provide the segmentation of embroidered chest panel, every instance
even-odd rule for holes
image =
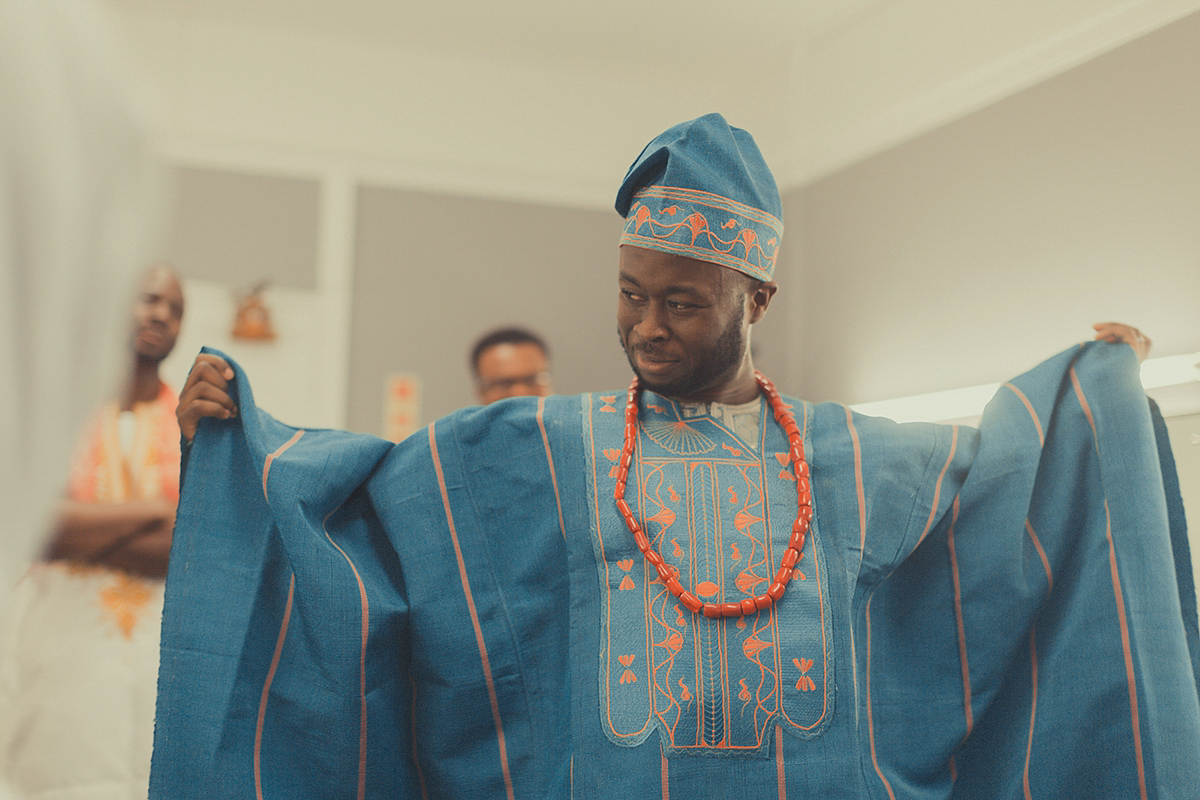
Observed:
[[[832,716],[834,692],[829,598],[819,531],[815,519],[786,595],[772,608],[744,617],[712,620],[689,612],[671,595],[639,551],[612,498],[623,437],[623,395],[590,396],[584,435],[589,438],[592,532],[600,589],[600,716],[606,735],[619,745],[638,746],[657,728],[666,752],[763,754],[776,724],[803,738],[817,735]],[[668,564],[678,567],[682,584],[706,602],[736,602],[766,591],[789,541],[797,500],[786,435],[769,414],[761,413],[757,441],[746,442],[710,416],[684,418],[674,402],[644,391],[626,497],[654,547]],[[808,405],[793,408],[801,429],[807,431]]]

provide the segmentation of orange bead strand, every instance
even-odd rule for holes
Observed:
[[[771,381],[756,371],[755,377],[773,412],[774,417],[787,434],[797,488],[798,508],[788,545],[782,556],[779,569],[764,594],[746,597],[739,602],[709,603],[701,601],[693,591],[685,589],[679,581],[679,569],[666,563],[661,554],[655,551],[624,498],[637,436],[640,388],[636,376],[628,391],[625,416],[624,441],[619,463],[614,497],[618,509],[644,558],[654,567],[662,583],[689,611],[709,618],[736,617],[767,610],[781,599],[799,561],[813,517],[810,472],[805,456],[803,437],[794,417],[786,407]]]

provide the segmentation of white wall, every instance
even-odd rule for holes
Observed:
[[[785,197],[788,268],[796,283],[780,291],[790,311],[788,387],[809,397],[854,403],[1006,380],[1051,354],[1091,336],[1091,323],[1114,320],[1136,325],[1154,339],[1154,356],[1200,352],[1200,162],[1195,145],[1200,135],[1200,15],[1193,15],[970,115],[833,174]]]

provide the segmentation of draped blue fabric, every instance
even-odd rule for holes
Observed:
[[[803,432],[813,480],[814,524],[787,592],[776,608],[739,619],[709,620],[682,611],[646,565],[613,506],[614,466],[623,438],[622,392],[508,401],[455,413],[396,446],[368,436],[289,428],[255,408],[245,374],[236,373],[238,421],[204,422],[188,454],[166,598],[151,797],[157,798],[466,797],[793,798],[1192,797],[1200,781],[1200,706],[1197,699],[1195,603],[1177,482],[1165,437],[1137,382],[1136,360],[1128,347],[1096,344],[1074,348],[1004,385],[977,428],[898,424],[788,399]],[[784,436],[765,411],[750,441],[708,415],[690,416],[669,399],[645,392],[627,497],[655,547],[689,585],[720,603],[759,593],[775,573],[795,515],[795,488]]]

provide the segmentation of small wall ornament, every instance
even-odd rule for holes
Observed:
[[[262,281],[247,292],[237,297],[237,304],[232,333],[233,339],[256,341],[272,341],[277,337],[271,321],[270,312],[264,300],[263,295],[268,285],[268,281]]]

